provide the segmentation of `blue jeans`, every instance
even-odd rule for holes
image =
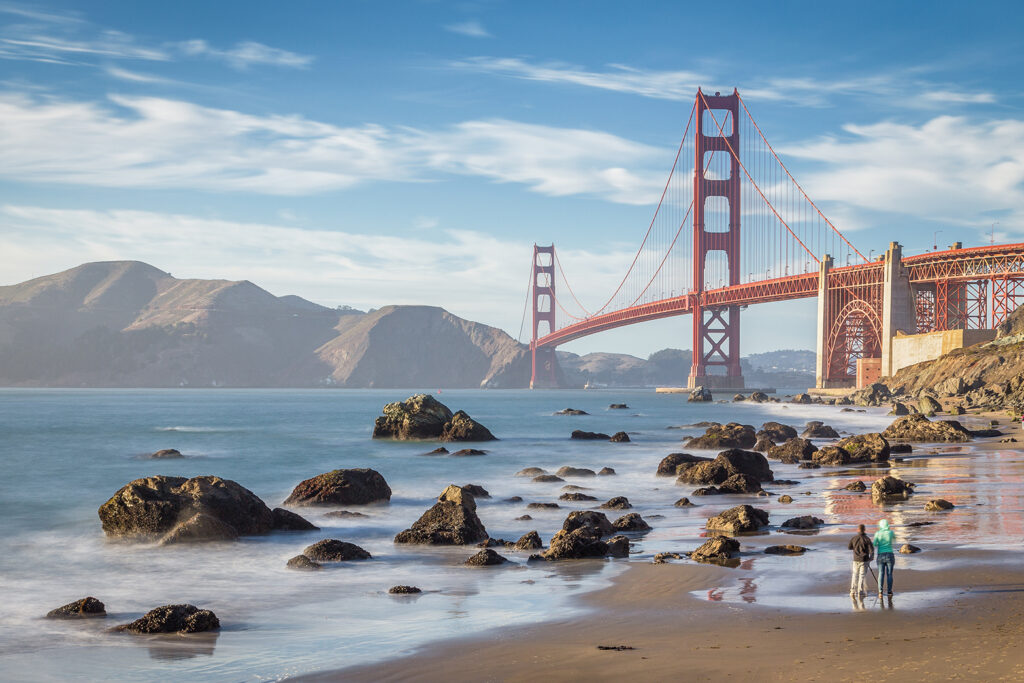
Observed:
[[[883,583],[886,587],[886,591],[892,593],[893,575],[893,570],[895,561],[893,552],[891,552],[877,554],[877,562],[879,570],[878,585],[879,594],[883,589]]]

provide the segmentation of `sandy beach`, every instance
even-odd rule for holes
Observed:
[[[732,569],[691,564],[636,565],[616,579],[613,586],[584,598],[593,611],[583,617],[531,627],[491,631],[477,638],[451,642],[382,665],[331,672],[302,679],[308,681],[523,681],[620,680],[636,677],[646,680],[807,680],[811,681],[968,680],[1011,681],[1024,679],[1024,579],[1019,552],[973,552],[968,548],[944,553],[954,568],[924,571],[904,570],[897,573],[897,590],[891,604],[868,595],[860,612],[851,603],[846,609],[822,611],[730,604],[696,596],[726,582]],[[900,604],[906,591],[946,594],[923,606],[904,609]],[[846,577],[812,584],[814,594],[847,594]],[[635,648],[621,651],[597,649],[603,645]]]

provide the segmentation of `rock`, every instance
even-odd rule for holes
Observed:
[[[538,532],[535,530],[529,532],[516,541],[512,546],[513,549],[519,551],[533,550],[542,548],[543,544]]]
[[[690,438],[686,443],[686,447],[707,450],[714,450],[728,448],[749,448],[755,445],[757,439],[756,434],[752,426],[735,423],[729,423],[725,425],[712,426],[707,429],[704,435]]]
[[[931,396],[923,395],[918,398],[918,409],[920,412],[925,414],[942,412],[943,409],[941,403]]]
[[[542,474],[544,475],[539,475],[533,478],[532,481],[538,483],[555,483],[564,482],[565,480],[557,475],[547,474]]]
[[[567,408],[556,412],[552,414],[557,415],[580,416],[586,415],[590,415],[586,411],[578,409],[571,408]]]
[[[679,465],[687,464],[690,465],[700,462],[709,462],[711,458],[696,456],[685,453],[672,453],[662,459],[656,472],[657,476],[676,476]]]
[[[765,453],[766,457],[780,460],[784,463],[791,464],[796,464],[803,460],[810,460],[818,448],[811,443],[811,441],[805,438],[795,437],[790,439],[781,445],[772,447]]]
[[[423,455],[445,455],[449,454],[449,450],[445,447],[441,446]]]
[[[768,401],[769,397],[764,393],[760,391],[755,391],[750,394],[748,400],[757,403],[763,403]]]
[[[594,432],[589,432],[581,430],[574,430],[571,434],[571,439],[580,440],[610,440],[611,437],[607,434]]]
[[[595,472],[593,470],[586,468],[579,468],[567,466],[563,466],[557,471],[557,475],[561,477],[590,477],[595,476]]]
[[[800,469],[818,469],[822,466],[817,463],[804,461],[799,464],[798,467]]]
[[[164,605],[149,611],[142,617],[130,623],[117,626],[114,630],[139,634],[172,633],[198,633],[217,629],[221,626],[218,619],[212,611],[198,608],[189,604]]]
[[[548,548],[540,557],[547,560],[577,559],[591,557],[605,557],[609,551],[609,544],[601,540],[601,536],[590,527],[582,526],[571,531],[560,530],[552,538]]]
[[[838,441],[835,446],[849,452],[852,462],[884,462],[888,460],[890,453],[890,447],[888,442],[880,433],[865,433],[844,438]]]
[[[630,439],[626,432],[620,430],[610,437],[609,441],[615,443],[619,443],[630,442]]]
[[[978,430],[968,430],[970,435],[973,437],[983,438],[1003,436],[1003,433],[996,429],[982,429]]]
[[[163,449],[152,453],[149,457],[152,459],[170,459],[183,458],[184,456],[176,449]]]
[[[956,506],[950,502],[944,499],[935,499],[929,501],[925,506],[925,511],[943,511],[952,509]]]
[[[941,421],[931,421],[923,414],[912,414],[897,419],[881,433],[887,439],[917,442],[965,442],[971,439],[971,433],[955,420]]]
[[[812,397],[806,393],[801,393],[794,396],[791,402],[795,404],[811,404],[813,401]]]
[[[532,502],[527,505],[527,509],[557,509],[560,507],[557,503],[545,502]]]
[[[734,475],[741,474],[748,475],[758,482],[772,481],[774,476],[764,455],[756,452],[736,449],[729,449],[718,454],[714,460],[697,463],[686,469],[681,469],[676,483],[684,484],[707,485],[720,485]]]
[[[738,393],[733,395],[732,401],[735,402],[742,402],[746,400],[746,398],[742,393]]]
[[[729,477],[719,486],[702,487],[695,490],[692,494],[697,496],[732,494],[758,493],[768,495],[762,490],[761,485],[754,477],[745,474],[737,473]]]
[[[491,549],[487,548],[480,551],[465,561],[464,564],[468,566],[480,567],[485,566],[493,566],[507,563],[510,561]]]
[[[345,510],[338,510],[325,513],[324,517],[331,518],[366,518],[367,514]]]
[[[776,444],[772,439],[764,435],[758,436],[757,441],[752,448],[752,450],[763,453],[776,446]]]
[[[904,454],[913,452],[913,447],[908,443],[896,443],[894,444],[890,444],[890,454]]]
[[[854,492],[863,492],[867,490],[867,486],[863,481],[857,480],[846,485],[843,489]]]
[[[613,509],[620,510],[633,508],[626,497],[620,496],[616,496],[603,503],[600,507],[603,509]]]
[[[538,467],[527,467],[515,473],[515,477],[533,477],[547,474],[546,470]]]
[[[320,505],[362,505],[390,501],[392,491],[382,475],[373,469],[360,468],[358,469],[337,469],[300,482],[284,502],[285,505],[305,506]]]
[[[515,517],[516,521],[530,521],[533,519],[531,515],[527,514],[522,515],[516,518]]]
[[[961,405],[958,404],[951,407],[948,412],[953,415],[962,415],[966,413],[965,408]]]
[[[610,467],[603,467],[597,472],[598,476],[609,476],[616,475],[616,471]]]
[[[422,592],[419,587],[406,585],[397,585],[392,587],[388,591],[389,594],[403,595],[412,594],[418,594]]]
[[[324,539],[305,548],[302,554],[310,559],[319,562],[335,562],[371,559],[371,554],[355,544],[333,539]]]
[[[905,403],[901,402],[893,402],[889,415],[902,416],[910,414],[910,409]]]
[[[304,518],[297,514],[283,508],[274,508],[272,511],[274,522],[274,529],[285,531],[304,531],[319,530],[319,528]]]
[[[478,542],[488,537],[486,530],[476,513],[476,505],[473,496],[459,487],[450,484],[440,495],[437,503],[428,510],[409,528],[396,535],[395,543],[412,543],[442,545],[464,545]]]
[[[619,558],[623,558],[628,557],[630,545],[628,538],[622,535],[616,535],[607,541],[607,554],[612,557]]]
[[[489,451],[472,448],[468,448],[466,449],[461,449],[451,453],[451,457],[460,457],[481,456],[486,455]]]
[[[777,545],[768,547],[763,551],[767,554],[786,555],[797,555],[805,553],[808,548],[796,545]]]
[[[820,467],[821,465],[832,466],[846,465],[852,463],[853,459],[849,452],[837,446],[824,446],[812,455],[812,460],[813,464]]]
[[[874,406],[880,406],[891,400],[891,393],[888,387],[884,384],[878,383],[874,383],[863,389],[856,391],[848,397],[854,405],[867,407]]]
[[[637,513],[628,513],[620,517],[613,522],[615,529],[619,531],[630,532],[646,531],[651,529],[650,525]]]
[[[475,498],[489,498],[491,497],[488,491],[479,485],[471,484],[466,484],[461,487],[464,491],[468,492]]]
[[[562,486],[560,490],[568,492],[575,492],[588,491],[593,490],[590,488],[571,484],[567,484]]]
[[[443,441],[487,441],[496,439],[487,428],[479,424],[463,411],[459,411],[453,414],[448,407],[426,394],[419,394],[409,398],[403,402],[396,402],[385,405],[382,416],[376,419],[373,432],[373,438],[391,438],[399,440],[420,439],[439,439]]]
[[[788,519],[780,525],[783,528],[802,529],[800,530],[813,529],[824,524],[824,520],[810,515],[805,515]]]
[[[682,555],[678,553],[670,552],[660,552],[655,555],[653,559],[653,564],[661,564],[666,563],[668,559],[682,559]]]
[[[575,492],[567,492],[559,496],[559,500],[575,502],[592,501],[597,501],[596,497],[581,493]]]
[[[237,539],[239,535],[236,528],[207,513],[198,513],[176,524],[160,541],[160,545],[169,545],[181,543],[228,541]]]
[[[570,532],[580,528],[585,527],[590,529],[599,536],[608,536],[615,532],[615,528],[603,513],[592,511],[574,511],[569,514],[563,523],[562,531]]]
[[[86,597],[67,604],[52,610],[46,614],[46,618],[57,619],[106,616],[104,603],[93,597]]]
[[[790,439],[797,437],[797,431],[792,427],[778,422],[770,421],[763,424],[761,429],[757,433],[757,437],[766,436],[776,443],[782,443]]]
[[[510,541],[506,541],[503,539],[497,539],[489,538],[484,541],[475,545],[480,548],[505,547],[511,545]]]
[[[742,533],[756,531],[768,525],[769,514],[765,511],[748,505],[740,505],[729,509],[718,515],[709,519],[706,526],[708,530],[716,530],[731,533]]]
[[[907,499],[913,492],[914,484],[906,482],[891,476],[885,476],[875,481],[872,486],[872,497],[879,500]]]
[[[804,438],[827,439],[837,439],[841,437],[832,427],[819,421],[810,421],[806,424],[801,436]]]
[[[703,386],[698,386],[691,391],[688,397],[688,402],[709,402],[713,400],[713,397],[710,391]]]
[[[900,554],[912,554],[920,552],[921,550],[920,548],[911,544],[903,544],[899,549]]]
[[[286,566],[291,569],[307,571],[314,571],[322,569],[322,565],[303,554],[301,554],[291,558],[287,561]]]
[[[274,529],[274,516],[271,510],[253,493],[235,482],[214,476],[202,476],[189,479],[181,477],[155,476],[135,480],[123,487],[98,509],[103,531],[109,536],[152,536],[165,534],[178,525],[180,520],[202,514],[215,519],[223,525],[234,528],[234,536],[265,534]]]
[[[690,507],[694,506],[689,500],[688,498],[684,497],[676,501],[674,504],[675,507]]]
[[[502,502],[507,503],[519,503],[523,502],[523,498],[520,496],[513,496],[502,500]]]
[[[792,503],[793,501],[792,497],[784,494],[785,495],[780,496],[778,500],[779,503],[786,504]]]
[[[695,550],[688,554],[691,559],[699,562],[717,564],[724,564],[740,551],[740,543],[734,539],[723,536],[714,536],[705,542]]]
[[[614,403],[609,405],[609,409],[629,409],[629,405],[622,403]]]

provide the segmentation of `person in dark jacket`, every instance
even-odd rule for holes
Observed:
[[[859,533],[848,542],[848,549],[853,550],[852,571],[850,591],[852,596],[866,596],[866,574],[870,563],[874,555],[874,547],[871,539],[867,536],[864,524],[859,524]]]

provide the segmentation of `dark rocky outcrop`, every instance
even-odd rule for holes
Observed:
[[[571,439],[580,440],[601,440],[608,441],[611,437],[607,434],[595,432],[591,432],[580,430],[574,430],[571,434]]]
[[[747,505],[740,505],[729,509],[709,519],[706,526],[708,530],[721,531],[729,533],[745,533],[757,531],[767,526],[769,518],[767,511]]]
[[[789,504],[793,502],[793,498],[787,494],[783,494],[778,498],[778,502],[782,504]]]
[[[762,493],[762,488],[760,482],[754,477],[750,475],[742,473],[737,473],[731,475],[717,486],[702,487],[693,491],[693,495],[700,496],[732,494]]]
[[[818,466],[824,465],[829,466],[838,466],[852,463],[853,459],[850,453],[840,447],[834,446],[824,446],[812,455],[812,463]]]
[[[634,512],[621,516],[612,523],[616,530],[626,532],[636,532],[650,530],[650,526],[639,514]]]
[[[392,587],[388,590],[388,594],[401,595],[419,594],[423,591],[419,587],[406,585],[397,585]]]
[[[807,548],[797,545],[788,545],[777,545],[766,547],[764,551],[766,554],[787,555],[799,555],[806,552]]]
[[[579,468],[568,466],[563,466],[555,473],[561,477],[592,477],[597,474],[592,470],[587,468]]]
[[[734,539],[723,536],[713,536],[689,554],[689,558],[698,562],[725,565],[733,564],[738,565],[738,560],[731,562],[729,560],[735,560],[734,555],[738,554],[740,547],[740,543]]]
[[[613,534],[616,529],[603,513],[592,511],[574,511],[569,514],[563,523],[562,531],[570,532],[583,527],[589,528],[600,536],[605,536]]]
[[[302,554],[312,560],[318,562],[338,562],[371,559],[371,554],[355,544],[334,539],[324,539],[305,548]]]
[[[719,453],[714,460],[697,463],[686,469],[681,470],[676,482],[682,484],[707,485],[718,485],[722,484],[731,477],[738,474],[747,475],[758,482],[772,481],[774,476],[764,455],[753,451],[745,451],[737,449],[731,449]]]
[[[289,559],[286,564],[287,568],[303,571],[316,571],[322,569],[322,565],[304,554],[300,554]]]
[[[796,464],[803,460],[810,460],[818,448],[806,438],[794,437],[785,442],[784,444],[772,447],[765,453],[766,457],[780,460],[784,463],[789,464]]]
[[[852,404],[859,406],[870,407],[876,407],[881,406],[890,401],[892,397],[890,390],[885,384],[879,383],[875,383],[855,392],[848,397]]]
[[[753,426],[734,423],[727,424],[708,427],[704,435],[690,438],[686,443],[686,447],[707,450],[715,450],[729,448],[749,448],[755,445],[757,438]]]
[[[888,415],[901,416],[909,415],[912,411],[910,406],[903,402],[896,401],[892,403],[892,407]]]
[[[843,438],[834,445],[844,450],[850,454],[852,462],[884,462],[888,460],[890,453],[889,442],[880,433],[866,433]]]
[[[489,498],[491,497],[488,491],[479,485],[473,484],[464,484],[461,488],[475,497],[473,498]]]
[[[954,504],[944,499],[935,499],[927,502],[925,506],[925,511],[942,511],[954,509]]]
[[[517,551],[523,551],[539,549],[543,547],[543,544],[539,534],[536,530],[533,530],[524,535],[513,544],[510,546]]]
[[[93,597],[86,597],[67,604],[50,611],[46,614],[46,618],[57,619],[87,617],[97,617],[106,616],[104,603]]]
[[[818,469],[822,466],[815,462],[805,461],[799,464],[798,467],[800,469],[808,469],[806,470],[814,469]]]
[[[883,431],[882,435],[887,439],[916,442],[965,442],[971,440],[971,433],[956,420],[932,421],[922,414],[913,414],[899,418]]]
[[[486,455],[488,451],[479,449],[471,448],[467,448],[465,449],[461,449],[451,453],[451,457],[458,457],[481,456]]]
[[[632,508],[632,506],[626,497],[621,496],[617,496],[611,498],[600,506],[603,509],[612,509],[619,510]]]
[[[921,548],[908,543],[901,546],[898,552],[902,554],[912,554],[916,553],[921,552]]]
[[[494,566],[509,563],[508,559],[502,556],[490,548],[485,548],[472,556],[463,563],[467,566],[477,567],[488,566]]]
[[[795,404],[804,404],[804,405],[813,403],[813,399],[809,394],[805,393],[800,393],[793,396],[791,402]]]
[[[152,459],[176,459],[185,457],[178,449],[163,449],[152,453],[149,457]]]
[[[547,560],[555,560],[593,558],[605,557],[609,555],[620,557],[628,554],[628,540],[623,536],[616,536],[606,542],[602,539],[601,535],[592,528],[587,526],[582,526],[571,531],[560,530],[553,536],[547,550],[537,557]]]
[[[674,504],[675,507],[694,507],[693,502],[692,504],[686,496],[677,500]]]
[[[912,494],[915,485],[892,476],[885,476],[875,481],[872,485],[872,497],[877,500],[905,500]]]
[[[444,446],[439,446],[441,447],[436,448],[429,452],[424,454],[429,456],[432,455],[447,455],[451,452]]]
[[[942,412],[943,409],[941,403],[931,396],[923,395],[918,398],[917,408],[920,412],[926,415]]]
[[[854,492],[863,492],[867,490],[867,486],[863,481],[857,480],[846,485],[843,489]]]
[[[541,468],[537,467],[527,467],[515,473],[515,477],[533,477],[541,475],[547,474],[547,471]]]
[[[763,392],[759,391],[753,391],[748,398],[749,401],[756,403],[762,403],[767,402],[770,400],[767,394]]]
[[[547,502],[532,502],[527,505],[527,509],[532,509],[536,510],[541,509],[557,509],[561,507],[557,503]]]
[[[757,441],[752,448],[752,450],[763,453],[777,445],[772,439],[765,435],[758,436]]]
[[[140,634],[177,633],[195,633],[213,630],[220,628],[220,622],[212,611],[198,608],[189,604],[164,605],[149,611],[142,617],[132,622],[114,627],[118,631]]]
[[[810,515],[804,515],[785,520],[780,526],[783,528],[798,529],[802,530],[813,529],[824,524],[824,520]]]
[[[713,400],[713,396],[709,390],[703,386],[698,386],[691,391],[688,397],[688,402],[709,402]]]
[[[629,409],[629,405],[622,403],[614,403],[609,405],[609,409]]]
[[[571,416],[581,416],[590,415],[586,411],[579,409],[569,408],[557,411],[552,415],[560,416],[558,415]]]
[[[626,443],[631,441],[627,433],[623,431],[619,431],[614,434],[610,437],[609,441],[613,443]]]
[[[322,505],[363,505],[390,501],[392,492],[383,476],[375,470],[366,468],[356,469],[338,469],[315,476],[299,483],[284,502],[285,505],[303,506]]]
[[[656,472],[657,476],[677,476],[679,465],[687,464],[691,465],[700,462],[708,462],[712,459],[706,457],[696,456],[686,453],[672,453],[662,459]]]
[[[532,481],[538,483],[555,483],[564,482],[565,480],[557,475],[549,474],[544,474],[533,477]]]
[[[593,496],[577,492],[567,492],[559,495],[559,500],[574,502],[595,501],[598,499]]]
[[[655,564],[665,564],[670,559],[682,559],[683,556],[681,554],[673,552],[660,552],[654,555],[653,562]]]
[[[761,429],[757,433],[757,437],[766,436],[776,443],[782,443],[790,439],[797,437],[797,431],[792,427],[778,422],[770,421],[763,424]]]
[[[417,394],[404,401],[390,403],[384,406],[382,416],[376,419],[373,431],[373,438],[391,438],[399,440],[420,439],[439,439],[443,441],[487,441],[496,439],[492,433],[461,410],[453,414],[449,408],[428,394]]]
[[[597,472],[598,476],[612,476],[617,474],[614,468],[608,467],[603,467]]]
[[[836,430],[820,421],[809,421],[801,434],[803,438],[826,439],[837,439],[841,437]]]
[[[367,518],[366,514],[360,512],[356,512],[345,510],[338,510],[334,511],[328,512],[323,515],[328,518],[338,518],[342,519],[353,518]]]
[[[476,503],[472,495],[456,485],[450,485],[440,495],[437,503],[428,510],[409,528],[396,535],[395,542],[441,545],[464,545],[479,542],[488,536],[485,528],[476,513]]]
[[[907,454],[913,452],[913,448],[911,444],[907,443],[890,443],[890,454]]]
[[[193,515],[175,525],[175,526],[160,539],[160,545],[169,545],[181,543],[191,543],[225,541],[231,541],[237,539],[239,535],[236,528],[210,514],[201,512]]]
[[[274,508],[272,511],[275,529],[285,531],[307,531],[318,530],[319,528],[304,518],[297,514],[283,508]]]
[[[219,540],[229,537],[265,534],[275,529],[275,517],[271,510],[252,492],[233,481],[214,476],[202,476],[189,479],[182,477],[155,476],[135,480],[124,486],[99,508],[98,512],[104,532],[109,536],[152,537],[165,535],[185,520],[186,528],[179,531],[180,540]],[[204,530],[210,533],[209,537],[202,535]]]

